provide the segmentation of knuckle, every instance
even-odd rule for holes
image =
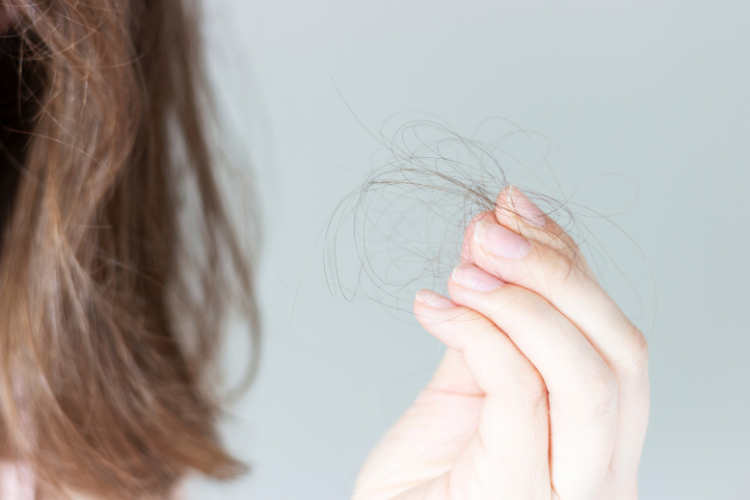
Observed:
[[[509,396],[525,406],[537,407],[540,405],[547,405],[547,388],[543,378],[534,365],[524,358],[517,361],[510,369],[510,375],[507,386]]]
[[[581,256],[580,248],[570,235],[561,228],[559,228],[559,231],[555,232],[550,231],[550,237],[549,246],[563,252],[566,256],[572,260],[575,260]]]
[[[618,386],[616,378],[614,374],[603,361],[600,367],[590,376],[586,379],[585,390],[587,394],[587,398],[591,405],[592,411],[599,416],[613,413],[617,411]]]
[[[544,272],[547,276],[547,280],[557,284],[569,285],[574,284],[577,280],[577,267],[573,260],[563,252],[556,250],[551,250],[547,252],[546,261],[542,263]]]
[[[537,370],[528,364],[530,366],[524,366],[516,370],[516,388],[520,395],[526,400],[535,403],[541,403],[543,400],[546,401],[547,393],[547,387],[542,377]]]
[[[554,288],[559,293],[570,293],[586,287],[596,280],[584,257],[579,254],[571,257],[558,250],[551,249],[545,252],[544,260],[541,261],[542,280],[547,287]]]
[[[546,385],[542,381],[540,384],[541,376],[534,377],[529,377],[529,380],[520,384],[515,397],[525,405],[535,408],[547,405],[547,401],[548,393]]]
[[[636,343],[630,354],[617,362],[617,366],[625,378],[632,381],[639,381],[648,377],[649,350],[648,345],[643,336],[639,331],[637,338],[642,339],[641,342]]]

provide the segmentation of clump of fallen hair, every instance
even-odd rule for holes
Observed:
[[[360,294],[387,304],[410,309],[414,292],[421,287],[441,289],[460,255],[463,232],[471,220],[481,212],[495,211],[497,194],[510,184],[510,177],[563,226],[575,229],[575,219],[563,197],[548,197],[530,186],[543,186],[548,191],[557,187],[548,162],[551,146],[543,136],[522,129],[504,120],[491,121],[490,140],[480,138],[463,136],[445,124],[432,120],[414,120],[400,126],[391,134],[381,133],[375,137],[383,147],[377,156],[378,167],[338,206],[326,232],[326,276],[332,292],[341,292],[348,300]],[[546,174],[553,184],[550,190],[542,178]]]
[[[242,473],[246,468],[224,450],[214,429],[219,410],[210,373],[217,352],[222,316],[229,303],[245,312],[255,326],[251,266],[225,210],[215,169],[215,154],[205,124],[212,123],[200,60],[197,5],[188,0],[51,0],[47,1],[7,0],[1,14],[7,32],[0,42],[2,127],[0,239],[0,456],[30,470],[38,498],[61,498],[69,491],[103,499],[166,498],[179,478],[193,470],[221,480]]]
[[[634,204],[638,196],[637,183],[625,173],[603,173],[585,184],[576,186],[567,193],[560,181],[565,162],[556,146],[546,137],[503,119],[487,119],[469,136],[462,135],[444,123],[430,117],[404,122],[391,133],[385,133],[388,123],[373,137],[382,147],[372,158],[375,168],[336,208],[326,228],[324,263],[328,289],[350,301],[362,296],[397,311],[411,311],[415,292],[422,287],[445,293],[450,272],[460,262],[463,238],[470,222],[480,214],[512,209],[504,203],[498,204],[498,194],[512,183],[530,198],[577,243],[576,249],[592,268],[597,279],[621,305],[632,320],[642,324],[642,331],[650,332],[654,326],[657,305],[655,280],[645,254],[614,219]],[[600,203],[582,202],[587,193],[594,193]],[[631,262],[621,261],[620,257],[634,250],[636,259]],[[652,298],[645,301],[641,295],[647,289]],[[615,181],[617,189],[607,186],[603,181]]]

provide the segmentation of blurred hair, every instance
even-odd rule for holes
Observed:
[[[250,265],[224,207],[207,128],[212,119],[201,60],[197,5],[187,0],[6,0],[0,12],[6,34],[0,40],[0,332],[0,451],[2,458],[29,466],[37,482],[37,496],[45,499],[71,490],[102,499],[164,498],[187,471],[194,470],[215,478],[231,478],[245,469],[220,446],[214,426],[219,408],[207,375],[216,354],[225,306],[233,300],[251,319],[254,348],[258,342]]]

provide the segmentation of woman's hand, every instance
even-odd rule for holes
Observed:
[[[448,350],[432,381],[369,456],[354,490],[353,500],[538,500],[628,500],[637,499],[637,471],[648,420],[649,393],[646,340],[599,285],[572,239],[517,189],[500,192],[495,213],[482,214],[467,228],[461,263],[447,284],[452,301],[427,290],[420,291],[413,309],[424,328],[447,345]]]

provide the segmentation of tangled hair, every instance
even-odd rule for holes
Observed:
[[[37,498],[60,498],[73,491],[104,499],[166,498],[177,480],[191,470],[216,478],[231,478],[245,469],[220,446],[214,425],[219,411],[208,376],[218,348],[220,321],[230,300],[251,318],[254,345],[258,344],[250,265],[224,207],[213,151],[205,126],[211,119],[200,58],[196,5],[182,0],[6,0],[0,12],[5,35],[0,40],[0,361],[0,455],[32,470]]]
[[[563,227],[585,242],[587,229],[578,223],[573,205],[563,198],[545,195],[544,175],[553,171],[547,163],[554,149],[550,141],[540,134],[522,129],[513,123],[502,119],[487,120],[470,136],[463,136],[446,124],[430,116],[400,123],[391,134],[382,130],[373,136],[383,148],[373,158],[376,166],[336,209],[326,230],[325,261],[327,283],[332,293],[340,293],[349,301],[360,295],[397,309],[411,311],[414,295],[420,287],[441,290],[454,266],[459,263],[464,232],[472,219],[483,212],[512,211],[511,207],[496,205],[497,194],[510,185],[511,178],[524,183],[524,192]]]
[[[371,157],[373,167],[364,181],[359,183],[335,209],[325,229],[324,250],[325,277],[330,291],[350,301],[361,297],[378,302],[396,319],[406,317],[398,312],[409,312],[406,321],[411,321],[415,293],[422,287],[446,294],[446,285],[453,268],[462,261],[466,231],[472,221],[483,214],[504,212],[512,214],[512,218],[525,219],[513,206],[498,200],[498,194],[511,185],[519,189],[577,243],[568,253],[583,257],[599,281],[625,308],[631,319],[641,324],[644,331],[651,333],[656,316],[656,285],[648,260],[638,244],[612,219],[637,200],[637,189],[632,190],[629,176],[617,173],[605,173],[571,190],[565,189],[558,176],[565,159],[553,141],[541,133],[526,129],[507,119],[493,118],[482,121],[470,135],[461,134],[446,122],[434,116],[419,113],[411,120],[402,119],[410,113],[395,116],[378,131],[369,133],[382,148]],[[608,203],[594,207],[585,197],[586,188],[606,194]],[[625,255],[634,257],[631,264],[620,259]],[[614,182],[609,189],[604,180]]]

